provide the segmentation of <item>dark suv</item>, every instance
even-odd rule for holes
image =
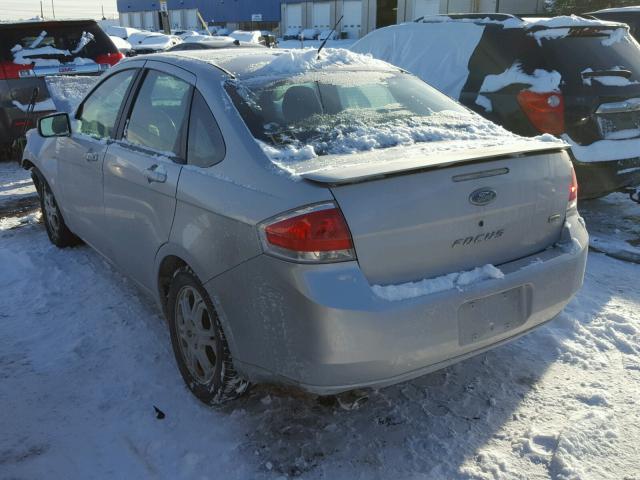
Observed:
[[[98,75],[124,57],[94,20],[82,20],[80,21],[61,21],[18,23],[0,23],[0,156],[5,156],[10,152],[15,141],[20,138],[26,129],[35,126],[37,118],[56,110],[47,89],[45,78],[54,75]]]
[[[480,15],[474,16],[425,18],[419,22],[389,27],[372,32],[352,47],[355,52],[367,53],[406,69],[487,118],[520,135],[531,136],[549,133],[560,137],[572,145],[571,152],[580,184],[580,198],[595,198],[616,191],[627,191],[640,183],[640,48],[629,34],[627,25],[572,17],[559,17],[547,19],[529,19],[506,15]],[[407,44],[421,45],[419,49],[407,50]]]

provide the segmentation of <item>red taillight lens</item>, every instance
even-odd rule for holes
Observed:
[[[353,260],[355,257],[351,235],[345,220],[340,211],[334,204],[323,204],[302,209],[266,222],[260,227],[263,244],[266,252],[289,259],[304,262],[333,262]]]
[[[115,66],[118,62],[125,58],[124,54],[120,52],[110,53],[98,55],[96,58],[96,63],[103,65],[107,64],[111,66]]]
[[[12,62],[0,62],[0,79],[5,80],[12,79],[16,79],[34,76],[33,68],[31,64],[28,65],[16,64]]]
[[[561,92],[551,92],[539,93],[528,90],[522,90],[517,97],[518,103],[533,125],[539,132],[552,134],[558,136],[565,132],[564,112],[565,108],[563,96]]]
[[[578,192],[579,187],[574,167],[572,170],[572,178],[571,183],[569,187],[569,196],[568,209],[577,208]]]

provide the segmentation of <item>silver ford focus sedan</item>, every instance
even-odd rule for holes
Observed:
[[[242,395],[251,381],[289,384],[323,395],[364,387],[379,387],[415,378],[513,339],[557,316],[582,285],[589,238],[577,209],[577,184],[565,145],[550,138],[522,139],[477,116],[404,71],[368,57],[341,50],[301,51],[237,49],[150,55],[124,61],[103,77],[72,114],[60,113],[43,118],[29,135],[22,166],[30,169],[41,199],[45,227],[52,242],[61,248],[85,241],[155,298],[166,317],[179,370],[194,395],[210,405]]]

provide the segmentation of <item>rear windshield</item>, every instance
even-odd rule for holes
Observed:
[[[587,84],[582,73],[591,72],[587,75],[603,75],[613,79],[609,82],[624,84],[621,79],[628,80],[627,84],[640,81],[640,46],[624,29],[608,30],[600,30],[592,28],[551,29],[528,32],[520,29],[487,28],[480,43],[469,62],[469,76],[464,91],[478,92],[487,75],[500,75],[516,64],[520,65],[523,72],[532,75],[538,69],[560,72],[564,85],[576,87]]]
[[[441,140],[455,133],[456,118],[469,113],[466,109],[421,81],[408,74],[391,72],[339,72],[320,73],[279,80],[259,78],[248,81],[227,83],[226,88],[239,112],[255,138],[278,150],[291,153],[295,160],[301,160],[299,153],[306,149],[311,157],[333,154],[350,153],[411,143]]]
[[[73,61],[77,58],[96,60],[98,55],[118,52],[107,36],[96,23],[76,24],[57,24],[45,23],[41,25],[33,25],[17,28],[0,29],[0,58],[4,61],[19,63],[30,63],[29,60],[40,60],[44,63],[49,62],[58,62],[62,63]]]
[[[583,72],[590,72],[591,75],[600,73],[611,77],[611,72],[620,71],[621,77],[626,78],[631,82],[640,81],[640,48],[637,42],[627,33],[621,39],[616,39],[605,31],[583,29],[563,38],[542,40],[542,56],[546,59],[549,69],[560,71],[566,83],[583,83]]]

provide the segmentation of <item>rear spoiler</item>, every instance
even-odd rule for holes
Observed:
[[[341,162],[344,166],[332,167],[332,159],[340,157],[340,155],[320,157],[320,163],[317,168],[313,169],[313,160],[309,165],[309,170],[305,172],[297,172],[300,177],[313,182],[328,185],[339,185],[363,182],[391,176],[414,173],[420,171],[443,168],[458,164],[465,164],[541,154],[562,152],[568,149],[569,145],[561,141],[553,142],[532,141],[515,142],[509,145],[479,148],[470,148],[461,150],[437,151],[431,150],[424,144],[417,144],[410,147],[396,147],[348,155],[348,162]]]

